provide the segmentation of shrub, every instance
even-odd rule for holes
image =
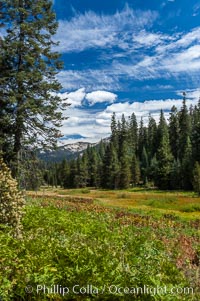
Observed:
[[[14,230],[14,235],[19,238],[22,234],[22,229],[21,220],[23,213],[23,208],[25,203],[23,198],[21,192],[19,192],[17,186],[17,182],[16,180],[12,178],[11,173],[9,169],[4,162],[2,158],[0,158],[0,224],[3,224],[7,226],[11,226]]]

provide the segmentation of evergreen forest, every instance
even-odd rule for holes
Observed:
[[[86,151],[76,159],[68,161],[64,160],[60,163],[48,164],[45,168],[44,176],[45,182],[51,185],[60,185],[64,188],[69,188],[92,187],[110,189],[124,189],[130,187],[138,186],[154,187],[165,190],[191,190],[200,191],[200,104],[200,100],[197,106],[187,108],[186,97],[184,92],[182,106],[179,111],[174,105],[171,109],[168,120],[166,120],[164,112],[161,110],[158,124],[150,114],[147,125],[145,125],[142,117],[138,125],[138,123],[134,113],[126,119],[122,113],[121,120],[118,121],[114,112],[111,119],[111,134],[109,142],[101,142],[97,147],[88,147]]]

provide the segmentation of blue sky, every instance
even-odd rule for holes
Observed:
[[[64,114],[69,117],[64,123],[62,129],[64,143],[78,141],[89,141],[94,142],[108,136],[110,132],[110,116],[114,111],[119,118],[123,112],[127,117],[134,111],[139,120],[143,115],[145,121],[150,112],[158,120],[160,108],[168,112],[173,104],[180,108],[182,101],[182,92],[187,91],[188,105],[197,103],[200,93],[200,0],[153,0],[149,1],[139,0],[54,0],[54,6],[59,24],[58,31],[54,39],[61,42],[56,50],[62,53],[62,58],[64,62],[64,68],[57,76],[63,87],[60,96],[68,99],[71,105]]]

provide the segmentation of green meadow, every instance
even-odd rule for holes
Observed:
[[[38,192],[27,192],[25,214],[23,220],[23,236],[21,240],[13,238],[11,228],[2,228],[0,234],[1,243],[0,256],[0,295],[2,300],[104,300],[200,300],[199,286],[200,228],[200,198],[193,193],[151,191],[142,189],[117,191],[86,189],[78,189],[66,190],[45,188]]]

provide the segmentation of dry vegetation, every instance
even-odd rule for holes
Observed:
[[[198,219],[200,216],[200,198],[195,193],[191,192],[168,192],[145,190],[141,189],[125,190],[114,190],[76,189],[51,189],[45,188],[38,192],[27,192],[28,196],[36,197],[57,197],[61,199],[69,200],[70,198],[75,199],[85,199],[94,201],[97,204],[112,207],[122,208],[132,210],[136,212],[138,211],[147,214],[151,213],[155,215],[164,214],[164,215],[169,214],[180,217],[188,219]]]

